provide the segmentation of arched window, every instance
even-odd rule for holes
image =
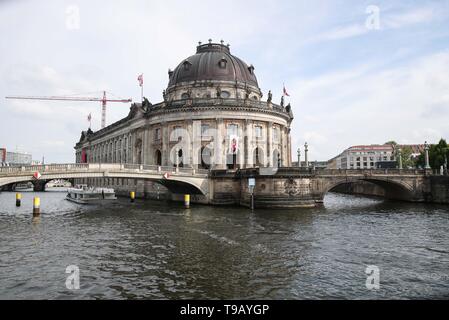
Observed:
[[[225,58],[221,58],[219,61],[219,66],[221,69],[225,69],[227,65],[227,60]]]
[[[155,161],[156,165],[161,166],[162,164],[162,155],[160,150],[156,150],[155,155]]]
[[[254,166],[256,166],[260,167],[264,165],[263,157],[263,153],[261,149],[258,147],[254,150],[253,159]]]
[[[199,156],[199,163],[201,168],[206,169],[210,169],[211,166],[212,152],[208,147],[203,147],[200,149]]]
[[[220,97],[223,98],[228,98],[230,97],[230,93],[227,91],[221,91],[221,93]]]
[[[183,67],[185,71],[189,71],[192,64],[193,63],[191,63],[187,60],[183,62]]]

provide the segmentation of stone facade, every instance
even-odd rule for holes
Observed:
[[[97,132],[88,131],[82,132],[80,141],[75,146],[77,163],[122,163],[185,167],[201,169],[223,169],[234,170],[254,167],[291,166],[291,146],[290,127],[293,117],[290,105],[285,106],[272,103],[270,94],[268,101],[262,101],[262,93],[257,83],[253,66],[248,66],[241,60],[230,54],[229,46],[210,43],[197,46],[197,53],[181,62],[174,71],[169,71],[169,85],[163,94],[164,101],[154,105],[145,100],[141,103],[133,103],[127,117]],[[92,181],[96,184],[118,186],[122,184],[110,184],[111,181]],[[147,185],[148,193],[154,187]]]

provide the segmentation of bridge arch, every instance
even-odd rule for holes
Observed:
[[[342,178],[333,180],[325,184],[323,191],[323,198],[328,193],[340,186],[345,185],[352,185],[358,182],[368,182],[377,186],[381,188],[385,192],[384,197],[388,199],[410,201],[415,201],[415,191],[413,187],[407,183],[399,180],[395,180],[379,177],[356,177],[354,178]]]

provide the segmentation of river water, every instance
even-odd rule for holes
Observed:
[[[15,208],[15,193],[0,192],[0,299],[320,299],[325,298],[348,299],[372,299],[449,298],[449,207],[385,201],[346,195],[330,194],[326,196],[324,207],[314,209],[270,210],[237,208],[197,206],[185,210],[182,205],[138,200],[132,204],[124,198],[104,206],[82,206],[64,200],[65,192],[37,193],[41,197],[41,218],[32,220],[32,199],[36,193],[24,191],[21,208]],[[66,268],[71,265],[79,267],[80,287],[77,291],[66,288]],[[376,266],[379,271],[379,289],[367,289],[367,266]]]

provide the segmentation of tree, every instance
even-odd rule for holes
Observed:
[[[445,139],[440,139],[439,143],[430,146],[429,151],[429,163],[431,168],[437,170],[449,160],[449,148]],[[425,151],[419,155],[417,162],[417,166],[424,168],[425,166]]]
[[[403,166],[405,168],[412,168],[416,166],[415,160],[411,157],[413,152],[412,148],[409,146],[403,146],[405,147],[401,148],[401,154]]]

